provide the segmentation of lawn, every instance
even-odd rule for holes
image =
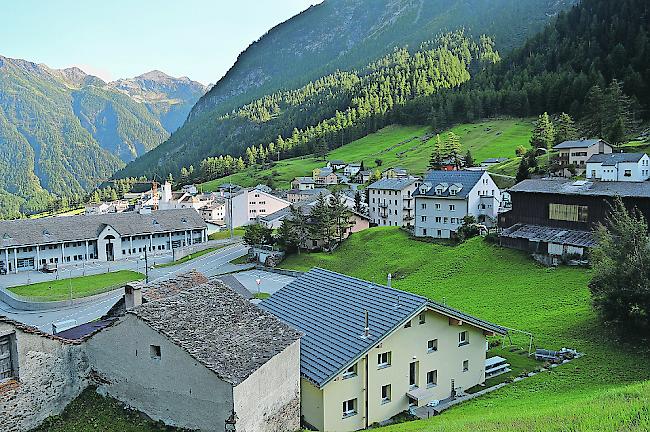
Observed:
[[[375,159],[382,159],[381,170],[390,167],[403,167],[415,174],[423,174],[426,170],[435,140],[433,139],[423,142],[420,138],[430,132],[430,128],[426,126],[406,126],[392,125],[330,152],[326,158],[348,161],[363,161],[367,169],[376,169]],[[460,137],[464,152],[469,149],[477,163],[491,157],[515,157],[515,148],[520,145],[528,145],[533,125],[531,119],[499,119],[459,125],[451,129]],[[207,182],[202,185],[204,191],[214,191],[220,184],[231,182],[247,187],[267,182],[272,179],[274,187],[287,190],[293,177],[310,175],[313,169],[324,165],[324,161],[308,156],[279,161],[270,169],[249,168],[237,174]],[[440,134],[444,137],[446,131]]]
[[[39,283],[8,288],[13,293],[21,296],[28,297],[36,301],[57,301],[70,299],[70,292],[72,289],[72,297],[75,298],[85,297],[109,291],[117,288],[128,282],[144,279],[144,275],[137,272],[123,270],[122,271],[85,276]]]
[[[215,251],[224,247],[224,246],[220,247],[216,247],[210,248],[193,253],[175,261],[167,263],[155,265],[154,267],[159,268],[164,268],[173,266],[181,264],[192,260],[207,254]]]
[[[216,232],[214,233],[209,235],[209,240],[221,240],[225,239],[230,238],[230,230],[225,230],[223,231]],[[233,233],[235,237],[244,235],[244,229],[242,228],[234,228]]]
[[[433,419],[392,426],[380,430],[387,432],[410,431],[451,431],[466,430],[489,431],[572,430],[646,430],[650,424],[649,402],[650,392],[650,348],[642,343],[637,346],[628,345],[604,329],[592,310],[587,284],[590,277],[589,271],[577,268],[562,267],[553,269],[537,265],[525,254],[491,245],[480,239],[473,239],[459,246],[448,246],[411,240],[406,233],[396,228],[381,227],[354,234],[333,254],[316,253],[290,257],[282,264],[284,268],[303,270],[318,266],[384,284],[388,272],[393,274],[393,287],[425,296],[502,325],[534,333],[536,347],[555,349],[570,347],[586,354],[568,364],[513,384],[448,411]],[[513,335],[514,344],[527,348],[527,339]]]
[[[115,400],[108,397],[103,397],[96,393],[95,388],[88,388],[66,408],[60,416],[50,418],[42,425],[32,432],[159,432],[182,431],[179,429],[165,426],[145,418],[142,414],[128,409]]]

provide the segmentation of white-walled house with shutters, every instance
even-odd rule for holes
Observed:
[[[460,171],[430,171],[414,193],[415,203],[415,233],[416,237],[451,238],[463,224],[463,218],[469,215],[474,216],[478,222],[490,226],[495,225],[501,203],[501,192],[490,176],[486,171],[478,171],[462,170]]]
[[[207,225],[195,209],[171,209],[167,210],[59,217],[0,221],[0,268],[10,272],[15,272],[41,269],[46,266],[94,261],[114,261],[140,255],[145,252],[156,253],[207,241]]]

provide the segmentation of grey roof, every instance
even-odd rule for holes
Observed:
[[[510,192],[542,193],[549,194],[578,195],[586,195],[612,197],[616,196],[625,197],[650,198],[650,182],[622,182],[608,181],[604,182],[598,181],[593,182],[589,181],[572,181],[564,179],[557,179],[530,179],[522,181],[509,189]]]
[[[300,183],[307,184],[311,184],[315,183],[313,177],[295,177],[294,180],[296,180]]]
[[[576,230],[567,229],[525,224],[518,223],[503,231],[499,234],[504,237],[525,239],[532,241],[552,243],[582,247],[591,247],[595,245],[596,241],[592,232],[588,231]]]
[[[83,340],[90,337],[96,333],[112,325],[116,322],[117,318],[109,318],[94,321],[82,324],[57,333],[56,336],[68,340]]]
[[[221,379],[237,386],[269,360],[299,339],[300,333],[283,323],[271,314],[260,309],[221,282],[212,281],[187,289],[181,290],[178,294],[155,301],[145,303],[127,312],[140,318],[152,328],[183,349],[196,360],[217,374]]]
[[[301,343],[301,374],[318,386],[322,387],[394,330],[400,327],[415,314],[428,307],[448,316],[452,316],[482,328],[504,334],[505,329],[467,315],[448,307],[429,301],[427,298],[319,268],[315,268],[305,273],[261,303],[261,307],[304,333]],[[369,316],[369,337],[364,337],[366,310]]]
[[[482,163],[499,163],[504,162],[509,160],[508,158],[502,157],[501,158],[497,157],[498,158],[489,158],[481,162]]]
[[[635,163],[642,159],[645,153],[612,153],[610,154],[596,154],[590,157],[587,161],[587,163],[600,163],[604,166],[615,166],[619,163]]]
[[[368,186],[368,189],[391,190],[403,190],[414,183],[418,179],[412,178],[383,178]]]
[[[316,188],[312,189],[307,189],[303,190],[297,189],[293,189],[288,191],[288,194],[307,195],[314,195],[316,196],[322,193],[323,195],[327,196],[331,194],[331,190],[324,188]]]
[[[440,196],[449,198],[464,199],[470,192],[475,185],[479,182],[485,171],[471,170],[464,170],[446,171],[432,170],[427,173],[423,182],[431,187],[426,193],[422,193],[417,189],[413,195],[420,196]],[[441,195],[436,195],[435,190],[436,186],[445,182],[450,186],[454,184],[458,184],[462,185],[462,189],[452,196],[447,188]]]
[[[319,176],[323,177],[332,174],[333,172],[332,168],[326,167],[322,167],[324,168],[319,168]]]
[[[174,231],[206,228],[206,224],[197,211],[191,208],[180,209],[159,210],[146,214],[131,212],[42,218],[36,219],[24,219],[8,221],[0,221],[0,247],[7,247],[77,241],[97,239],[102,230],[108,225],[115,229],[122,236],[127,236],[160,233]]]
[[[329,162],[332,164],[341,165],[341,164],[345,164],[346,163],[342,160],[330,160]]]
[[[606,143],[604,140],[598,139],[586,139],[584,140],[577,140],[565,141],[561,143],[554,146],[553,149],[560,149],[581,148],[588,148],[602,141]]]

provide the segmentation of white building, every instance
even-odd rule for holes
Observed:
[[[129,212],[100,215],[87,215],[49,218],[0,221],[0,267],[12,272],[41,269],[45,266],[94,261],[114,261],[139,255],[145,252],[156,253],[207,241],[207,225],[194,209],[175,209],[150,212]]]
[[[91,215],[96,214],[120,213],[128,210],[129,206],[129,202],[126,200],[116,200],[118,201],[107,202],[93,203],[85,205],[85,214]]]
[[[227,201],[232,207],[232,227],[238,227],[247,225],[256,221],[258,217],[262,217],[274,213],[291,205],[292,204],[288,201],[261,190],[255,189],[243,189],[238,192],[233,194]],[[229,227],[230,225],[228,210],[226,207],[226,222]]]
[[[351,163],[344,168],[344,175],[350,178],[355,176],[361,169],[362,168],[361,163]]]
[[[647,181],[650,177],[650,158],[647,154],[641,153],[613,153],[611,154],[599,154],[591,156],[587,162],[586,167],[586,177],[589,179],[605,181],[615,181],[638,182]]]
[[[292,180],[291,184],[291,188],[302,191],[307,190],[313,190],[315,187],[315,180],[311,177],[297,177]]]
[[[371,222],[379,226],[392,226],[409,227],[413,226],[414,211],[414,203],[413,194],[419,185],[419,179],[415,178],[384,178],[368,186],[369,214]]]
[[[420,237],[451,238],[462,224],[465,216],[472,215],[481,223],[492,226],[496,221],[501,199],[501,192],[488,173],[484,171],[463,171],[430,171],[414,194],[415,200],[415,236]]]

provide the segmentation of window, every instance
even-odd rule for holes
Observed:
[[[427,230],[425,229],[423,229],[422,234],[424,236],[428,235],[427,234]]]
[[[15,341],[15,336],[14,333],[0,337],[0,382],[13,378],[17,378],[16,374],[17,370],[17,363]]]
[[[406,322],[404,326],[404,328],[410,328],[411,326],[411,320],[410,320]]]
[[[426,319],[426,313],[423,312],[419,314],[419,324],[421,325],[425,323]]]
[[[624,172],[624,176],[627,177],[631,177],[632,173],[631,174],[631,170],[625,170]]]
[[[555,220],[579,222],[588,222],[588,207],[586,206],[575,205],[555,204],[549,204],[549,219]]]
[[[161,356],[161,347],[158,345],[150,345],[150,357],[155,360],[160,360]]]
[[[391,352],[386,352],[378,354],[378,361],[377,361],[379,369],[389,367],[391,363]]]
[[[391,386],[392,385],[388,384],[387,385],[383,385],[381,388],[381,397],[382,405],[391,401]]]
[[[357,365],[355,364],[351,366],[343,373],[343,379],[347,379],[349,378],[356,377],[357,375]]]
[[[436,352],[438,349],[438,339],[432,339],[434,340],[429,340],[427,343],[427,350],[429,353]]]
[[[455,211],[455,205],[451,204],[453,205],[449,205],[449,210],[451,211]]]
[[[468,333],[467,331],[463,331],[459,333],[459,346],[461,346],[469,344],[469,340]]]
[[[462,365],[463,371],[463,372],[467,372],[469,369],[469,360],[464,360]]]
[[[426,209],[426,203],[422,203],[421,206],[422,209]]]
[[[421,216],[421,220],[422,222],[426,222],[427,218],[426,220],[426,216]]]
[[[343,418],[353,416],[357,414],[357,399],[352,399],[343,402]]]
[[[411,362],[409,368],[409,386],[412,388],[417,387],[418,379],[418,363],[417,361],[415,362]]]
[[[437,385],[437,370],[435,370],[427,372],[427,386],[428,388],[433,387]]]
[[[436,223],[441,223],[442,219],[441,217],[436,217],[435,220]]]
[[[441,210],[441,205],[440,203],[436,203],[435,205],[435,209],[437,210]]]

